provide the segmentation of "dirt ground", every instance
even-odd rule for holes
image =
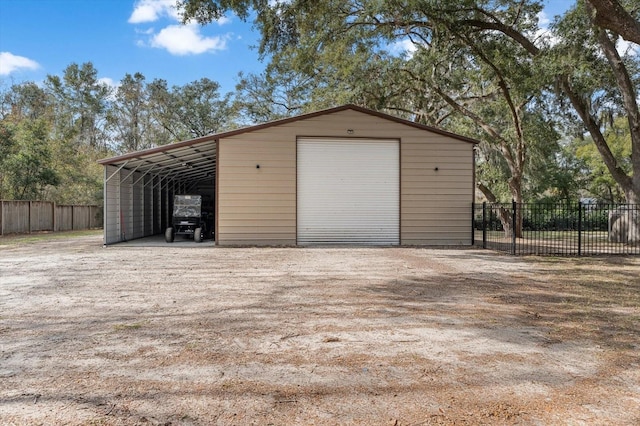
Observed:
[[[473,249],[374,248],[221,248],[191,244],[145,247],[128,244],[102,247],[100,234],[22,242],[0,238],[0,424],[173,425],[292,425],[450,425],[505,424],[640,425],[640,258],[516,258]]]

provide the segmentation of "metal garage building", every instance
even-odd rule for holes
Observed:
[[[105,170],[104,199],[104,243],[109,244],[163,233],[171,219],[173,194],[201,194],[204,208],[215,215],[215,240],[217,245],[288,245],[344,243],[392,245],[471,245],[471,206],[474,194],[474,140],[353,105],[339,107],[101,160]]]

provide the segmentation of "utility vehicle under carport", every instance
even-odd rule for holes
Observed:
[[[165,232],[165,240],[169,243],[173,242],[176,235],[180,235],[190,237],[196,242],[202,242],[206,236],[209,236],[212,227],[209,218],[209,213],[202,211],[202,196],[198,195],[174,195],[173,207],[172,226],[168,227]]]

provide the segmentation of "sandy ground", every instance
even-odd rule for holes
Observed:
[[[407,248],[220,248],[187,244],[118,245],[102,248],[100,234],[23,243],[0,241],[0,424],[175,425],[319,424],[436,425],[515,424],[640,425],[640,258],[514,258],[486,251]]]

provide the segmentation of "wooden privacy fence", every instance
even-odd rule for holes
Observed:
[[[46,231],[52,231],[56,232],[63,231],[92,229],[102,227],[101,209],[94,205],[57,205],[53,202],[43,201],[22,201],[0,200],[0,235]]]

